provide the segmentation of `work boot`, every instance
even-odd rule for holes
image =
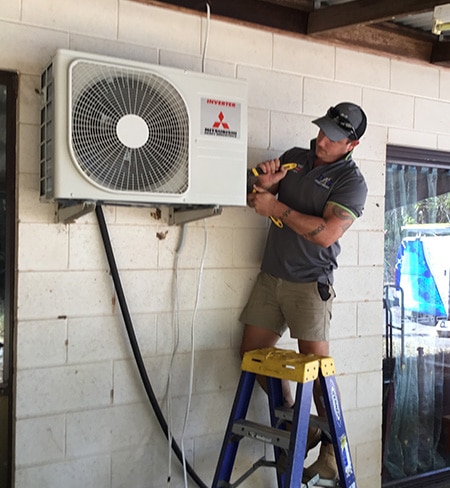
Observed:
[[[318,427],[313,427],[309,426],[308,431],[305,456],[307,455],[309,451],[318,445],[322,438],[322,430]],[[292,424],[290,421],[286,421],[286,430],[290,433],[292,430]]]
[[[322,431],[317,427],[309,427],[308,432],[306,445],[305,458],[310,450],[317,446],[321,440],[322,436]],[[276,465],[277,471],[280,475],[282,473],[286,470],[287,464],[287,454],[286,450],[282,450],[280,454]],[[290,422],[286,422],[286,430],[291,431],[292,426]]]
[[[318,445],[322,438],[322,432],[320,428],[316,427],[311,427],[311,425],[308,429],[308,433],[306,446],[306,450],[305,457],[308,453],[308,451],[312,449]]]
[[[338,470],[333,445],[330,443],[326,443],[322,442],[318,459],[309,467],[304,469],[304,475],[307,479],[311,479],[313,477],[318,473],[321,479],[330,479],[334,480],[338,479]]]

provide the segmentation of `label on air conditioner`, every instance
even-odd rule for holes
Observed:
[[[201,98],[201,120],[202,134],[217,137],[225,137],[229,138],[240,139],[241,113],[241,104],[228,100],[216,98]]]

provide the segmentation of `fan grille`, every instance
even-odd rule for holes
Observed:
[[[189,137],[189,120],[185,102],[175,87],[158,74],[112,65],[78,61],[72,65],[71,139],[72,147],[78,165],[87,178],[104,188],[117,191],[137,192],[182,193],[186,191],[188,184]]]

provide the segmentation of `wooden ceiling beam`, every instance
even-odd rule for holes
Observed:
[[[265,2],[277,4],[294,8],[309,12],[314,10],[314,0],[260,0]]]
[[[450,41],[438,42],[436,36],[387,21],[395,17],[401,17],[410,14],[433,10],[434,6],[446,3],[450,0],[377,0],[356,0],[310,12],[287,6],[293,0],[240,0],[236,2],[229,0],[208,0],[212,16],[240,23],[307,36],[307,32],[317,40],[344,47],[348,49],[370,52],[375,54],[392,56],[450,67]],[[206,14],[206,0],[132,0],[139,3],[197,12]],[[305,3],[311,0],[297,0]]]
[[[433,10],[435,6],[446,4],[450,0],[379,0],[375,2],[372,0],[355,0],[350,2],[324,7],[314,11],[309,14],[307,34],[315,34],[361,24],[370,24],[382,22],[397,17],[403,17],[411,14],[415,14]]]
[[[239,0],[238,2],[227,0],[207,0],[210,7],[211,15],[233,19],[238,21],[301,34],[306,34],[307,23],[308,19],[308,13],[299,9],[287,7],[286,6],[258,0]],[[173,6],[205,13],[206,11],[206,1],[192,0],[166,0],[162,1],[140,0],[133,0],[140,3],[169,5]]]
[[[331,43],[340,45],[346,49],[367,52],[378,55],[384,55],[415,60],[428,63],[430,62],[432,43],[427,40],[417,38],[413,38],[409,35],[404,35],[388,28],[383,28],[383,25],[358,25],[328,32],[315,36],[316,40],[323,40]]]
[[[450,41],[436,41],[433,45],[431,56],[431,63],[434,64],[445,67],[450,67]]]

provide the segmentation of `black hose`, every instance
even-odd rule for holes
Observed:
[[[103,212],[101,206],[97,205],[95,209],[105,250],[116,292],[129,340],[139,372],[140,376],[149,400],[159,423],[167,439],[169,436],[168,426],[155,395],[147,373],[137,340],[120,279],[111,244]],[[186,462],[186,469],[188,473],[197,486],[201,488],[208,488],[200,478],[188,462]],[[183,455],[178,445],[172,436],[171,446],[172,450],[183,465]]]

